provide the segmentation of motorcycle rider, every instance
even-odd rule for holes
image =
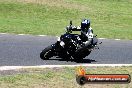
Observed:
[[[78,41],[81,42],[82,46],[87,46],[91,44],[93,37],[94,33],[93,35],[93,31],[91,27],[90,26],[90,20],[86,19],[84,19],[83,21],[82,19],[81,26],[76,27],[76,26],[71,27],[73,26],[69,26],[69,30],[76,31],[81,31],[81,34],[79,39],[78,37]]]

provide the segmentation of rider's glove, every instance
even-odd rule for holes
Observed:
[[[66,29],[67,34],[68,33],[72,33],[72,27],[71,26],[67,26]]]
[[[72,27],[71,26],[67,26],[66,28],[68,31],[72,30]]]

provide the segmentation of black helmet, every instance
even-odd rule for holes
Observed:
[[[87,30],[90,26],[90,21],[86,19],[84,19],[81,23],[81,27],[82,31],[83,31]]]

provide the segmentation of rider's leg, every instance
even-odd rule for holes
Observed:
[[[84,42],[85,46],[87,46],[91,44],[92,39],[88,39],[88,41]]]

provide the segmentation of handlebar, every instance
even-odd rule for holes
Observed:
[[[72,31],[81,31],[80,27],[79,29],[78,27],[80,26],[76,27],[77,26],[72,26],[72,20],[70,20],[70,25],[66,27],[66,33],[72,33]]]

